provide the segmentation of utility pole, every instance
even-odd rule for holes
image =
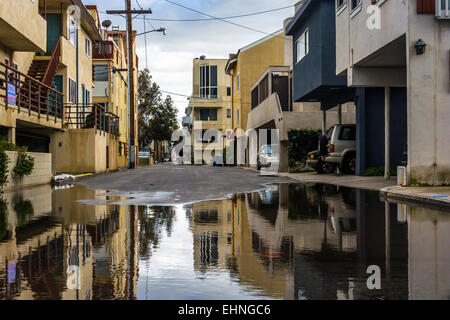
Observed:
[[[133,35],[132,18],[132,14],[150,14],[153,12],[150,10],[131,10],[131,0],[125,0],[126,10],[108,10],[107,13],[110,14],[117,14],[121,15],[126,14],[127,20],[127,46],[128,68],[128,95],[129,117],[129,153],[128,151],[129,159],[129,169],[135,169],[135,159],[136,155],[135,144],[135,94],[134,86],[135,84],[134,77],[134,57],[135,53],[133,49]]]

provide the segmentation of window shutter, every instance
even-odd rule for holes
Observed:
[[[417,0],[417,13],[420,14],[435,14],[436,12],[436,1],[434,0]]]

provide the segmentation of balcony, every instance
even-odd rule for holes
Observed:
[[[106,112],[104,107],[98,104],[79,104],[78,106],[75,104],[65,104],[65,124],[72,128],[81,129],[95,129],[95,133],[100,132],[100,134],[111,133],[115,138],[119,138],[119,117],[110,112]]]
[[[114,58],[114,53],[115,49],[114,44],[112,41],[98,41],[94,44],[93,49],[93,59],[109,60],[113,60]]]
[[[266,71],[252,88],[251,93],[251,106],[252,110],[256,108],[273,94],[277,94],[281,108],[281,112],[286,111],[291,111],[292,107],[291,98],[290,79],[289,75],[290,67],[284,66],[277,67],[271,66]]]
[[[56,124],[58,119],[63,119],[63,94],[59,92],[39,81],[23,73],[0,62],[0,97],[5,103],[5,109],[16,109],[18,114],[23,113],[28,113],[28,116],[35,115],[39,118],[46,117],[48,122],[51,117]]]
[[[33,2],[29,0],[15,0],[13,1],[0,1],[0,43],[14,51],[39,52],[46,52],[47,27],[46,20],[39,15],[38,1]]]

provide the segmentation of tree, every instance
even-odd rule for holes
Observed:
[[[168,95],[163,102],[160,87],[153,81],[148,68],[139,73],[139,120],[139,138],[141,142],[141,146],[146,146],[154,141],[157,145],[157,160],[161,161],[162,156],[158,150],[160,142],[171,140],[172,133],[178,129],[177,116],[178,110],[174,107],[172,98]]]
[[[138,105],[138,129],[139,139],[141,147],[149,145],[152,141],[151,137],[149,137],[148,128],[150,119],[151,119],[153,111],[157,105],[161,104],[162,100],[162,95],[159,87],[156,82],[152,82],[152,78],[148,69],[143,69],[145,70],[139,72],[138,81],[139,107]]]

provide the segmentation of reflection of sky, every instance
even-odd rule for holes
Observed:
[[[193,235],[189,227],[189,221],[186,215],[185,209],[177,206],[176,211],[177,216],[173,231],[172,236],[168,238],[166,229],[161,233],[162,237],[159,247],[155,249],[149,260],[141,260],[139,263],[139,277],[137,287],[137,298],[142,300],[145,299],[185,299],[190,300],[213,299],[250,299],[255,298],[260,299],[265,298],[258,295],[260,293],[253,288],[248,288],[232,280],[228,271],[221,271],[219,270],[209,271],[203,274],[197,274],[194,269]]]

